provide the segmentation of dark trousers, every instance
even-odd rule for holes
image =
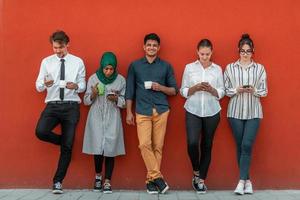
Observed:
[[[242,120],[233,118],[229,118],[229,122],[235,139],[237,150],[237,159],[239,167],[240,173],[240,179],[242,180],[246,180],[250,179],[249,174],[250,163],[251,161],[252,149],[258,130],[260,122],[260,119],[258,118],[246,120]]]
[[[58,182],[62,182],[66,174],[69,164],[71,160],[72,149],[75,133],[76,126],[79,120],[80,115],[79,108],[79,103],[74,103],[72,104],[48,104],[42,113],[38,122],[36,129],[36,135],[40,140],[52,143],[60,146],[60,155],[58,163],[57,170],[53,179],[54,183]],[[59,124],[61,124],[61,135],[56,134],[52,130]]]
[[[102,168],[104,157],[105,159],[105,179],[111,180],[112,175],[114,166],[114,157],[105,157],[101,155],[94,155],[94,159],[95,169],[96,173],[100,173],[99,174],[102,172]]]
[[[194,171],[199,171],[200,178],[204,180],[206,179],[209,167],[211,160],[211,153],[215,131],[219,123],[220,119],[220,113],[210,117],[199,117],[188,112],[186,112],[186,126],[187,138],[188,152],[192,165]],[[199,153],[201,149],[201,154]]]

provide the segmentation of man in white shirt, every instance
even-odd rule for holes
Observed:
[[[47,90],[47,95],[45,100],[46,106],[39,119],[36,129],[36,135],[40,140],[52,143],[60,146],[61,150],[60,156],[57,169],[53,179],[53,194],[63,194],[62,182],[66,174],[70,161],[71,161],[72,147],[74,139],[76,126],[79,120],[80,113],[79,106],[81,100],[78,94],[85,91],[86,84],[85,79],[85,67],[83,62],[80,58],[68,53],[69,38],[64,31],[57,31],[50,36],[50,40],[54,53],[54,54],[43,59],[40,67],[40,71],[36,83],[36,88],[39,93]],[[61,134],[57,134],[52,131],[59,123],[61,126]]]

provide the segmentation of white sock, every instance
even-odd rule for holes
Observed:
[[[95,179],[102,179],[102,176],[100,175],[101,176],[97,175],[96,174]]]

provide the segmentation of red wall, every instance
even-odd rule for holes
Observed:
[[[53,53],[48,40],[49,34],[58,29],[64,29],[71,37],[70,52],[81,57],[85,61],[88,78],[97,68],[102,51],[115,51],[119,60],[119,72],[125,76],[129,63],[143,55],[142,46],[144,34],[151,32],[157,32],[162,39],[160,56],[172,63],[175,69],[176,77],[179,86],[185,64],[196,60],[195,45],[201,38],[207,37],[214,42],[214,61],[224,67],[229,63],[237,59],[237,41],[242,33],[247,32],[253,37],[256,47],[255,60],[265,65],[268,77],[269,95],[263,101],[264,117],[254,149],[251,173],[256,188],[300,188],[300,146],[300,135],[298,117],[299,113],[300,87],[298,79],[300,75],[298,58],[300,54],[299,16],[300,0],[275,0],[271,2],[258,0],[246,1],[234,0],[228,1],[212,0],[208,1],[198,0],[183,1],[165,0],[134,0],[122,1],[96,0],[82,1],[78,0],[50,1],[32,0],[28,1],[14,0],[0,0],[0,85],[1,89],[0,118],[0,159],[0,188],[48,188],[51,184],[52,176],[56,168],[59,149],[55,146],[41,142],[35,136],[35,125],[44,106],[45,94],[35,92],[35,82],[42,58]],[[165,143],[162,172],[173,189],[191,189],[191,166],[187,155],[184,122],[183,98],[179,95],[171,98],[171,111]],[[238,173],[233,138],[226,119],[228,97],[221,100],[222,109],[222,118],[215,137],[212,162],[207,181],[209,188],[218,189],[233,189],[238,179]],[[117,158],[113,179],[114,188],[122,188],[131,189],[144,188],[145,170],[139,151],[135,127],[130,127],[124,124],[125,130],[126,156]],[[93,183],[93,158],[81,153],[83,134],[88,108],[81,104],[81,117],[75,141],[72,161],[63,186],[70,188],[90,188]]]

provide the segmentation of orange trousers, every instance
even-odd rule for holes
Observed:
[[[157,113],[156,109],[153,109],[153,113],[152,116],[148,116],[142,115],[136,113],[137,132],[139,141],[139,146],[143,160],[147,169],[147,181],[149,181],[158,178],[163,176],[160,171],[160,167],[162,158],[162,151],[164,143],[164,139],[166,131],[168,115],[169,115],[169,110],[161,114]]]

